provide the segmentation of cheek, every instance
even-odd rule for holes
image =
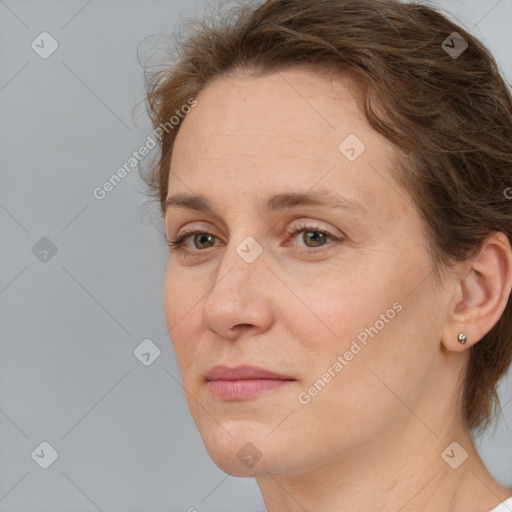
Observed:
[[[164,308],[166,323],[169,335],[179,364],[182,369],[188,367],[191,360],[193,360],[196,349],[195,339],[200,339],[199,335],[194,333],[194,329],[198,329],[198,308],[202,307],[201,297],[205,292],[198,287],[194,286],[189,279],[180,278],[180,273],[175,266],[169,265],[166,273],[164,285]],[[184,372],[183,377],[185,379],[189,372]]]
[[[202,308],[202,299],[207,291],[205,277],[204,273],[200,275],[189,269],[180,268],[176,263],[169,261],[165,277],[164,286],[164,306],[167,323],[177,327],[178,325],[182,328],[188,325],[192,325],[189,317],[195,314],[197,316],[197,308]]]
[[[307,370],[302,381],[301,405],[297,405],[297,424],[288,432],[291,436],[295,430],[325,445],[327,451],[334,448],[342,450],[364,445],[369,439],[376,438],[387,428],[392,431],[409,420],[412,415],[404,403],[414,409],[420,398],[434,363],[434,355],[425,351],[426,342],[422,347],[421,339],[413,336],[415,320],[415,313],[405,305],[383,326],[376,322],[381,319],[373,313],[385,313],[386,309],[375,306],[367,321],[362,321],[362,314],[357,321],[347,313],[344,324],[341,318],[336,331],[341,336],[323,340],[324,345],[318,344],[303,365]],[[358,338],[360,333],[364,334],[365,344]]]
[[[164,310],[167,323],[169,328],[174,324],[179,316],[182,301],[182,297],[187,293],[183,288],[176,280],[176,274],[173,270],[170,264],[169,264],[166,272],[164,284]]]
[[[420,326],[427,324],[436,302],[428,277],[430,268],[422,253],[408,254],[406,258],[401,254],[399,242],[396,249],[391,246],[362,251],[352,251],[348,257],[335,265],[327,265],[316,277],[316,281],[295,280],[294,287],[296,293],[315,315],[315,323],[324,327],[323,332],[332,342],[327,344],[325,336],[318,340],[318,345],[314,348],[325,352],[349,350],[352,340],[359,340],[363,346],[373,340],[390,338],[391,343],[398,343],[403,329],[409,330],[410,325]],[[302,306],[303,324],[313,316]]]
[[[297,286],[296,293],[309,308],[294,311],[295,324],[290,319],[286,324],[293,333],[292,337],[301,343],[304,374],[304,386],[309,386],[318,380],[330,382],[324,387],[339,388],[339,392],[332,394],[321,391],[325,399],[342,403],[355,397],[373,402],[378,409],[380,397],[389,392],[377,376],[382,376],[384,381],[393,385],[396,392],[402,391],[406,394],[411,379],[421,381],[425,376],[420,369],[415,375],[417,362],[427,366],[435,355],[434,345],[427,341],[428,335],[435,336],[432,332],[432,323],[435,317],[435,298],[427,282],[412,293],[415,272],[413,268],[397,267],[396,262],[380,257],[380,264],[357,268],[357,263],[350,272],[338,269],[330,274],[340,276],[335,279],[322,279],[317,281],[318,287]],[[283,317],[287,317],[289,313],[282,311]],[[329,372],[337,376],[330,379]],[[357,409],[357,402],[352,405]]]
[[[326,318],[330,311],[331,325],[338,336],[330,338],[332,342],[315,347],[315,353],[321,353],[309,372],[309,387],[317,382],[320,390],[315,398],[311,400],[312,409],[323,415],[325,423],[339,426],[343,425],[353,432],[360,430],[362,440],[374,427],[378,429],[387,423],[405,421],[410,414],[403,403],[413,407],[420,399],[436,363],[437,351],[436,344],[437,328],[435,298],[428,283],[411,293],[412,286],[406,286],[396,277],[385,282],[376,280],[374,284],[367,283],[369,289],[347,287],[347,293],[329,291],[336,302],[335,308],[326,300],[323,305]],[[330,379],[329,369],[337,376]],[[372,425],[368,424],[368,418],[372,418]]]
[[[397,315],[393,305],[399,298],[399,293],[391,286],[397,282],[385,277],[388,273],[372,270],[372,273],[356,263],[350,266],[346,264],[328,268],[309,283],[298,279],[293,285],[294,294],[301,300],[293,301],[294,306],[292,311],[297,322],[294,328],[292,321],[288,322],[289,328],[293,329],[297,340],[308,338],[313,353],[325,357],[328,353],[331,357],[349,349],[351,341],[360,334],[363,341],[365,330],[379,321],[378,327],[383,328],[380,316],[388,311],[388,317],[393,318]],[[284,318],[289,317],[289,302],[281,312]]]

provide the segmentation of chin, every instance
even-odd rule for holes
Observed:
[[[231,424],[224,430],[221,426],[211,427],[208,432],[201,432],[205,447],[213,462],[225,473],[238,477],[254,477],[270,473],[281,472],[278,461],[282,464],[286,459],[286,442],[277,437],[271,440],[265,438],[270,430],[257,427],[253,424],[244,426]],[[277,453],[281,449],[282,454]]]

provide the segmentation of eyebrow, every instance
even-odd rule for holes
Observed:
[[[298,193],[281,193],[270,196],[262,202],[262,206],[269,212],[279,211],[299,205],[303,205],[324,206],[332,208],[341,208],[351,210],[360,213],[368,213],[364,205],[354,200],[343,197],[327,189],[323,189],[312,192]],[[199,195],[180,193],[168,197],[164,204],[164,208],[165,212],[172,208],[181,208],[210,213],[217,215],[216,209],[206,197]]]

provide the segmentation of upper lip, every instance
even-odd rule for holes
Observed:
[[[295,380],[291,378],[265,369],[247,365],[244,365],[231,368],[223,365],[217,365],[208,371],[205,376],[207,381],[214,380],[234,380],[257,379],[291,380]]]

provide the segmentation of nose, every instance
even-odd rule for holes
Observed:
[[[270,328],[274,319],[274,310],[272,300],[272,290],[276,287],[275,277],[267,267],[264,255],[264,251],[253,261],[244,254],[244,250],[248,247],[243,243],[236,247],[230,243],[226,247],[224,256],[217,269],[214,283],[204,299],[202,314],[204,326],[223,338],[233,340],[249,329],[255,331],[252,335],[263,332]]]

